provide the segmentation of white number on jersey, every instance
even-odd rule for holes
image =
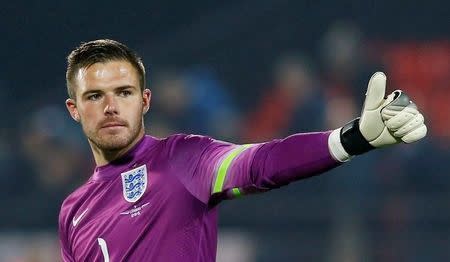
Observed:
[[[111,261],[109,259],[109,255],[106,241],[104,239],[100,238],[98,238],[98,244],[99,244],[102,251],[104,257],[104,261],[107,262]]]

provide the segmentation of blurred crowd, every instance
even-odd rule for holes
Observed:
[[[253,240],[251,257],[257,261],[297,261],[300,257],[312,261],[442,261],[450,259],[448,250],[450,231],[450,212],[449,205],[450,179],[447,175],[450,156],[450,90],[450,43],[446,41],[367,41],[355,25],[336,23],[323,35],[319,54],[311,54],[303,50],[284,50],[270,63],[271,74],[264,77],[264,85],[249,86],[247,90],[236,90],[227,75],[220,74],[209,64],[167,68],[153,65],[149,86],[153,93],[151,108],[145,119],[148,134],[161,137],[176,133],[188,133],[201,134],[236,143],[253,143],[284,137],[297,132],[309,132],[336,129],[359,115],[368,80],[374,71],[384,71],[388,77],[388,92],[400,88],[407,92],[424,112],[429,134],[425,140],[413,145],[403,145],[387,150],[383,149],[354,159],[349,163],[326,174],[262,195],[224,203],[221,215],[221,228],[243,227]],[[14,122],[0,124],[0,200],[2,209],[0,217],[0,231],[5,236],[14,236],[19,232],[56,232],[59,207],[65,197],[75,188],[89,178],[95,165],[80,127],[66,113],[63,97],[50,101],[26,102],[15,110],[2,112],[2,118]],[[35,255],[37,245],[30,245],[27,256],[1,250],[2,241],[0,237],[0,261],[51,261]],[[51,237],[44,249],[54,252]],[[0,92],[0,103],[9,99]],[[276,238],[284,238],[283,245]],[[238,97],[242,93],[252,96]],[[0,81],[0,85],[10,84]]]

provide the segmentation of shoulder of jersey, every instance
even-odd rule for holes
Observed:
[[[60,229],[67,231],[68,229],[72,227],[69,226],[72,225],[73,216],[75,216],[76,212],[77,212],[76,207],[80,205],[80,202],[84,200],[82,196],[87,192],[86,189],[90,184],[91,180],[88,180],[87,182],[79,187],[73,192],[66,197],[61,206],[59,216],[59,221]]]
[[[83,201],[82,198],[83,195],[87,192],[86,189],[88,187],[92,185],[92,182],[90,178],[87,182],[80,186],[76,189],[70,194],[65,198],[61,206],[61,210],[69,208],[77,203],[79,202],[77,201]]]

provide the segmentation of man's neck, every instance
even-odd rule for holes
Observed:
[[[99,148],[94,144],[90,141],[89,141],[94,157],[97,166],[103,166],[108,164],[116,159],[120,158],[124,155],[131,149],[141,140],[144,135],[144,131],[142,130],[139,134],[134,141],[127,146],[121,149],[117,150],[103,150]]]

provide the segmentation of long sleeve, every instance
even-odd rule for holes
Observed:
[[[169,158],[180,180],[192,194],[205,203],[218,201],[235,197],[242,194],[247,194],[255,192],[262,192],[276,188],[304,178],[320,174],[341,164],[331,156],[328,145],[328,139],[330,132],[311,133],[295,134],[284,139],[274,140],[264,143],[241,145],[237,145],[201,136],[186,136],[178,135],[172,139],[169,154]]]
[[[320,174],[341,164],[333,158],[330,153],[328,147],[328,140],[329,132],[323,132],[321,133],[312,133],[296,134],[283,139],[270,141],[270,142],[250,146],[241,153],[229,166],[226,172],[223,187],[216,189],[215,193],[224,192],[226,197],[242,194],[265,191],[280,187],[295,181]]]

